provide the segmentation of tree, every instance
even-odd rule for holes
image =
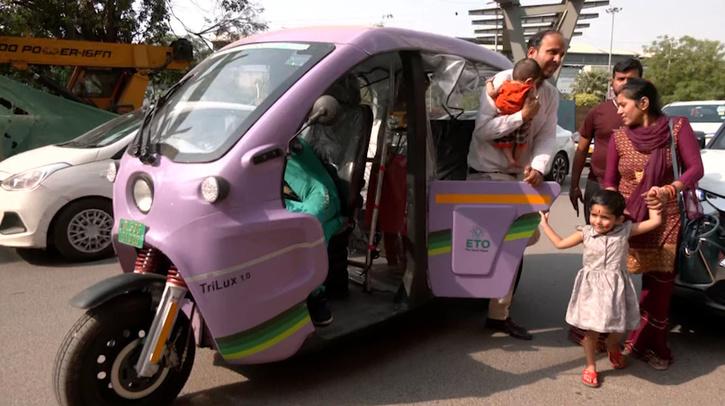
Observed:
[[[218,38],[223,38],[229,40],[236,40],[259,31],[263,31],[268,28],[266,23],[258,21],[257,17],[264,9],[255,6],[248,0],[217,0],[212,12],[212,17],[205,18],[206,27],[196,32],[189,32],[195,35],[202,37],[206,34],[211,34]]]
[[[171,0],[89,0],[79,1],[57,0],[0,0],[0,35],[30,35],[41,37],[111,42],[143,42],[151,44],[159,44],[171,34],[170,18],[175,18],[183,25],[183,21],[175,14]],[[199,30],[192,30],[185,27],[189,34],[208,40],[213,36],[224,37],[233,40],[267,28],[266,24],[258,20],[258,16],[264,10],[255,6],[248,0],[215,0],[210,11],[199,10],[206,15],[205,26]]]
[[[572,94],[577,106],[592,106],[597,104],[605,98],[608,90],[609,80],[607,72],[602,70],[597,70],[585,71],[581,70],[577,75],[572,87]]]
[[[644,47],[645,53],[650,55],[644,60],[645,72],[645,77],[656,85],[664,103],[675,101],[714,99],[725,99],[725,45],[718,41],[700,40],[687,36],[676,39],[664,35],[654,42],[648,47]]]
[[[170,31],[168,10],[165,0],[98,0],[78,1],[56,0],[1,0],[0,35],[29,35],[54,38],[112,42],[146,42],[155,43]]]

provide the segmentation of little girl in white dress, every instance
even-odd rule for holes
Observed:
[[[565,249],[583,243],[583,268],[577,273],[566,315],[566,322],[587,332],[582,342],[586,358],[586,367],[582,373],[582,382],[589,387],[598,387],[599,383],[595,360],[597,340],[600,333],[609,333],[606,343],[609,357],[613,367],[618,369],[625,366],[619,343],[624,333],[637,327],[640,317],[637,293],[626,267],[629,246],[628,241],[629,237],[648,232],[658,227],[662,221],[659,211],[649,209],[649,219],[634,224],[630,221],[625,221],[624,211],[626,203],[623,197],[618,191],[602,190],[593,195],[591,200],[590,225],[585,226],[568,237],[562,238],[548,225],[548,213],[541,213],[541,226],[543,231],[558,249]]]

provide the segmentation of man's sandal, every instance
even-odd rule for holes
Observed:
[[[613,368],[616,369],[622,369],[626,367],[626,359],[622,353],[618,348],[616,351],[608,351],[608,357],[610,361]]]
[[[595,388],[599,387],[598,375],[596,371],[586,369],[584,370],[583,370],[581,379],[583,384],[586,386],[590,387]]]

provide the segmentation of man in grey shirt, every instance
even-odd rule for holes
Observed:
[[[556,135],[557,115],[559,100],[558,91],[552,84],[545,80],[537,86],[535,91],[530,92],[521,111],[510,115],[499,115],[493,100],[484,90],[482,97],[468,156],[469,180],[496,180],[509,181],[522,180],[536,186],[543,182],[543,173],[553,151]],[[558,31],[548,30],[537,33],[531,37],[528,43],[527,57],[535,60],[541,68],[545,78],[551,78],[560,66],[565,52],[564,38]],[[491,300],[488,313],[487,327],[504,332],[515,338],[529,340],[533,337],[525,328],[515,323],[509,315],[515,283],[505,297]],[[526,122],[530,124],[526,134],[526,142],[530,147],[523,150],[524,155],[516,158],[520,162],[529,162],[523,168],[511,167],[502,150],[494,146],[493,141],[518,129]],[[512,71],[506,70],[496,75],[493,80],[494,87],[498,88],[505,80],[510,80]],[[535,237],[530,244],[536,241]]]

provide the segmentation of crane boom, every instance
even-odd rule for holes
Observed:
[[[130,44],[69,40],[25,37],[14,37],[0,36],[0,63],[7,63],[20,67],[31,65],[43,65],[76,66],[106,68],[133,68],[139,70],[171,69],[180,70],[187,68],[192,56],[184,57],[173,46],[169,47],[140,44]]]
[[[163,46],[55,39],[45,38],[0,36],[0,64],[8,64],[16,69],[25,70],[34,65],[59,66],[72,67],[73,71],[62,86],[45,77],[40,78],[44,85],[54,89],[62,95],[76,101],[81,101],[106,110],[121,112],[140,108],[149,82],[149,73],[162,70],[183,70],[189,67],[193,60],[193,51],[189,41],[182,39],[176,40],[169,46]]]

